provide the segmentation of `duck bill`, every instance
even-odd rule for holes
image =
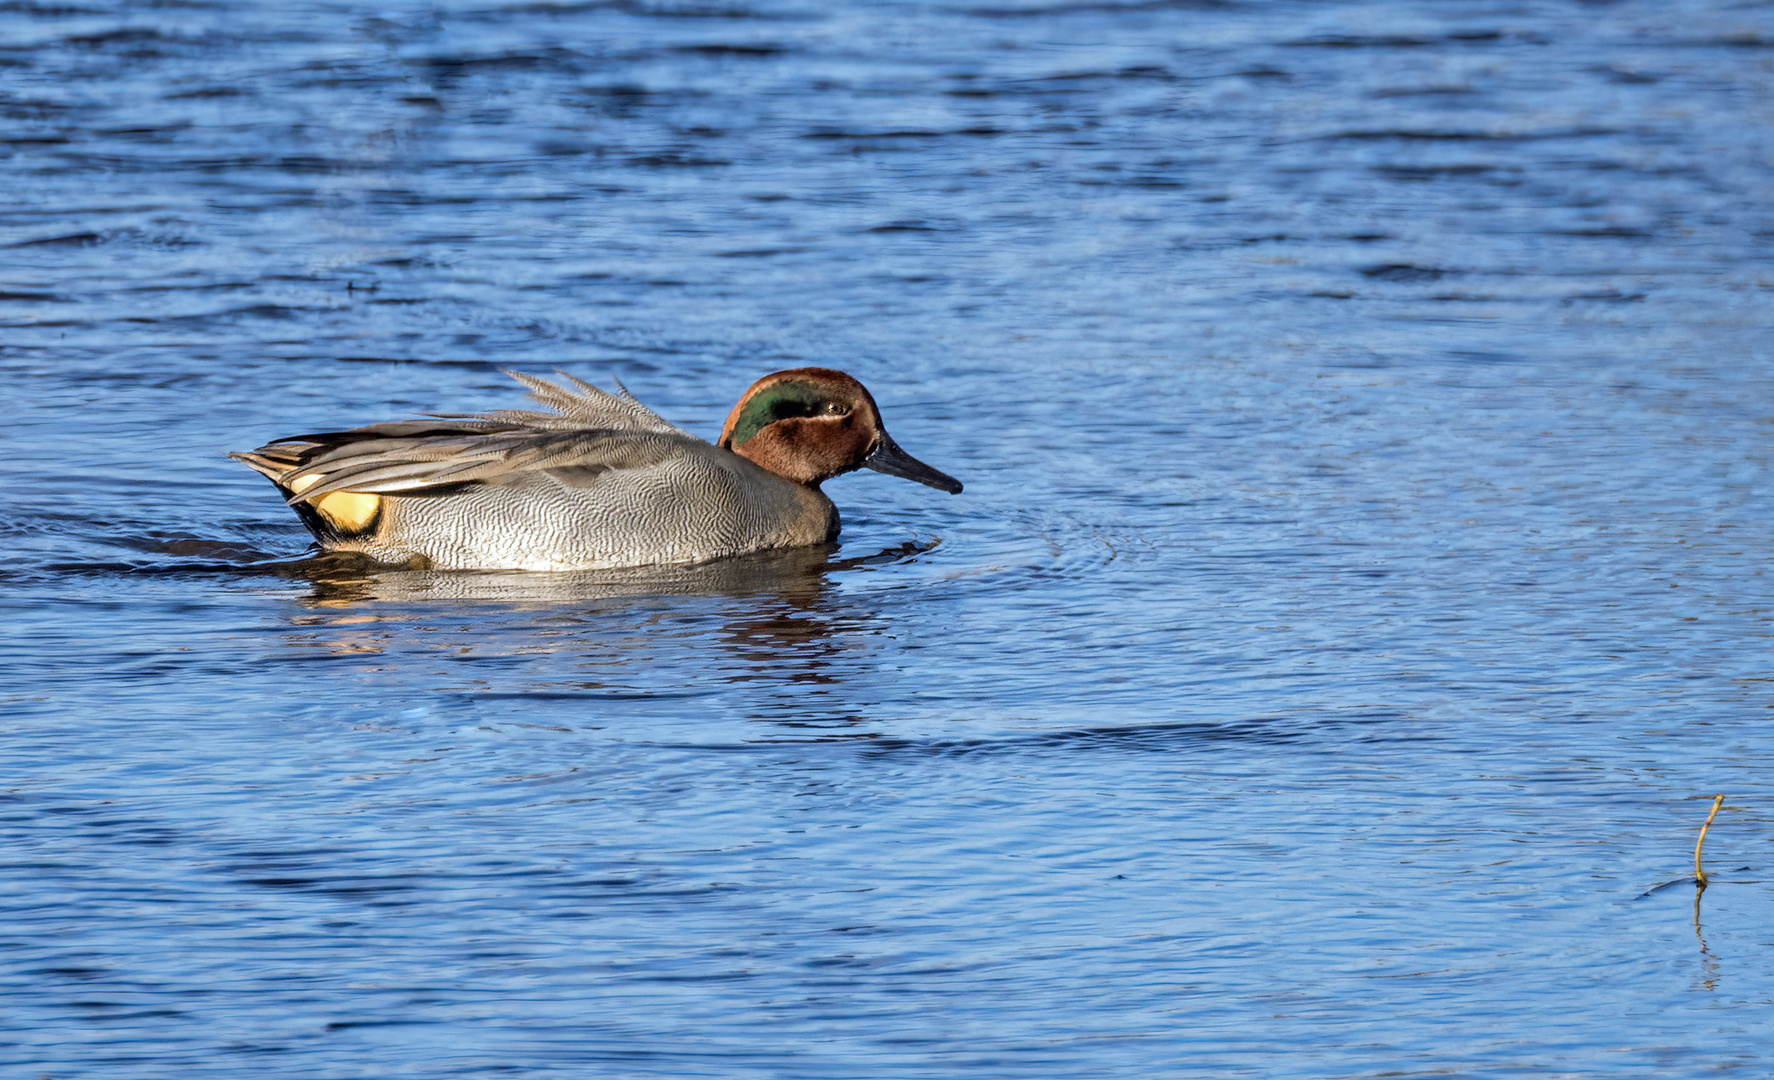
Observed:
[[[961,482],[905,453],[886,433],[882,431],[880,440],[875,449],[862,463],[863,467],[885,474],[915,481],[951,494],[959,494],[963,489]]]

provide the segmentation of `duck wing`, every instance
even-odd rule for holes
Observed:
[[[563,373],[564,387],[523,373],[506,372],[530,389],[532,397],[555,411],[511,410],[374,424],[345,431],[298,435],[275,440],[256,450],[229,455],[275,481],[291,503],[315,501],[335,492],[420,496],[445,494],[470,484],[510,483],[523,473],[546,472],[567,486],[587,486],[609,472],[643,468],[709,448],[706,442],[657,416],[619,385],[620,395],[609,393]]]
[[[289,493],[288,502],[313,501],[335,492],[414,496],[447,494],[470,484],[511,483],[525,473],[546,472],[567,486],[587,486],[605,473],[649,467],[695,452],[696,444],[708,445],[693,437],[622,431],[440,431],[434,427],[421,434],[376,431],[368,428],[280,440],[256,451],[232,455],[275,481]],[[380,429],[405,425],[374,425]]]

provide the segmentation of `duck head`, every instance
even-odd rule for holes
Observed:
[[[730,412],[718,444],[789,480],[814,487],[834,476],[861,468],[913,480],[955,495],[963,490],[962,483],[903,452],[887,434],[874,399],[861,383],[841,371],[823,368],[801,368],[774,373],[756,381]]]

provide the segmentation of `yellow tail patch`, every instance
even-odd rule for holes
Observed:
[[[374,521],[379,511],[382,497],[374,494],[346,491],[339,491],[327,494],[312,502],[313,509],[339,531],[348,533],[362,531]],[[317,474],[307,474],[292,478],[287,483],[288,488],[297,495],[316,484],[322,478]]]
[[[358,532],[368,527],[375,519],[379,511],[382,497],[380,495],[347,491],[328,493],[313,503],[314,509],[334,526],[344,532]]]

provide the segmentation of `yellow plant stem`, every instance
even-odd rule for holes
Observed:
[[[1694,857],[1696,882],[1703,888],[1707,885],[1708,879],[1702,865],[1702,849],[1706,835],[1723,802],[1725,795],[1720,793],[1715,798],[1710,812],[1700,831],[1695,848]]]

